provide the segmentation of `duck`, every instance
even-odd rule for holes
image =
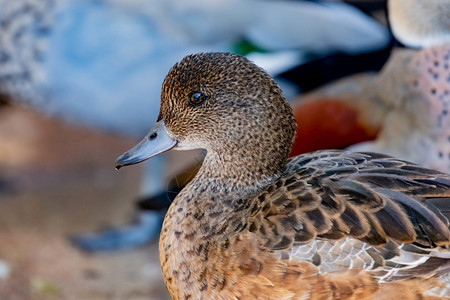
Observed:
[[[373,92],[375,103],[380,103],[378,112],[382,112],[381,127],[377,136],[376,140],[363,142],[350,146],[351,151],[371,151],[380,152],[398,157],[431,168],[450,174],[450,96],[448,71],[450,60],[450,42],[418,50],[406,49],[397,49],[380,74],[373,80],[370,88]]]
[[[162,84],[160,111],[155,125],[137,145],[116,159],[116,169],[138,163],[170,150],[206,149],[206,155],[198,172],[173,200],[164,219],[159,240],[159,256],[165,284],[173,299],[386,299],[391,296],[406,299],[439,299],[423,294],[431,289],[442,287],[436,278],[448,273],[450,266],[450,232],[449,227],[450,175],[382,154],[341,150],[320,150],[287,159],[294,141],[297,124],[293,113],[282,92],[271,76],[247,58],[231,53],[213,52],[188,55],[170,69]]]
[[[280,75],[284,78],[294,81],[300,86],[302,93],[288,100],[293,107],[296,119],[301,120],[302,126],[297,128],[297,137],[291,152],[292,156],[321,149],[338,148],[346,148],[353,151],[367,151],[383,153],[446,173],[450,173],[450,121],[448,91],[446,80],[449,48],[446,37],[449,33],[449,29],[445,22],[450,8],[449,2],[441,1],[429,1],[422,10],[423,3],[419,1],[405,1],[389,0],[388,5],[388,13],[390,26],[396,39],[409,48],[391,47],[369,54],[360,54],[359,61],[343,60],[341,54],[312,61]],[[139,209],[151,212],[157,203],[167,207],[186,182],[182,178],[187,176],[191,179],[200,166],[196,163],[175,176],[166,190],[154,197],[144,198],[139,202]],[[311,90],[311,84],[317,81],[311,78],[317,73],[323,77],[321,83],[331,73],[327,71],[319,72],[325,65],[333,70],[332,75],[347,68],[364,65],[363,61],[368,60],[373,64],[369,70],[339,79]],[[432,16],[436,16],[433,22],[423,22]],[[323,138],[317,139],[317,134]]]

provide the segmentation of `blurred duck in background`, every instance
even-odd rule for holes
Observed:
[[[303,121],[298,130],[298,140],[313,141],[315,136],[323,136],[340,141],[340,147],[347,147],[349,139],[353,142],[359,135],[374,136],[376,140],[356,144],[349,148],[355,151],[371,151],[384,153],[448,173],[450,173],[450,79],[449,75],[450,55],[450,1],[446,0],[429,1],[425,3],[420,1],[389,0],[388,7],[389,19],[395,38],[405,44],[406,48],[395,48],[381,72],[354,75],[327,85],[311,93],[301,95],[294,100],[295,112]],[[297,144],[293,154],[297,154],[313,150],[308,143]]]
[[[156,117],[159,107],[159,95],[161,83],[169,67],[189,53],[213,51],[229,51],[245,54],[275,76],[294,66],[306,62],[312,57],[322,57],[337,52],[352,55],[380,50],[389,46],[390,37],[386,29],[354,7],[335,1],[284,1],[228,0],[205,1],[157,0],[151,1],[81,0],[24,0],[12,1],[0,0],[0,92],[8,97],[11,103],[21,103],[47,115],[59,118],[75,125],[104,130],[131,137],[140,137]],[[74,239],[76,244],[87,250],[112,250],[134,247],[152,238],[159,230],[159,223],[163,213],[151,210],[141,214],[141,226],[125,228]],[[144,198],[158,196],[161,191],[166,195],[165,170],[165,157],[146,165],[141,191]],[[287,93],[289,88],[281,82]]]

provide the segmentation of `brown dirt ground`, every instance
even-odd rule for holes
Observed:
[[[114,159],[136,142],[112,135],[69,126],[57,121],[44,118],[23,108],[7,106],[0,109],[0,300],[95,299],[127,299],[131,300],[146,299],[160,300],[170,299],[164,286],[158,260],[158,248],[156,242],[134,250],[116,253],[89,255],[72,247],[67,238],[70,234],[94,231],[106,225],[120,225],[129,222],[135,213],[133,204],[137,195],[141,176],[139,168],[126,168],[117,173],[114,169]],[[4,271],[6,265],[9,270],[8,276]]]

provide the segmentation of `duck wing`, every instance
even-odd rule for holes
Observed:
[[[298,156],[289,160],[284,175],[257,195],[252,205],[248,225],[249,230],[263,238],[267,246],[281,256],[310,261],[317,265],[324,271],[350,268],[383,269],[379,276],[388,280],[421,273],[434,275],[448,271],[450,236],[449,224],[450,190],[450,176],[442,173],[384,155],[372,153],[356,153],[347,151],[333,150],[331,151],[319,151]],[[398,270],[408,270],[408,275],[402,274]]]

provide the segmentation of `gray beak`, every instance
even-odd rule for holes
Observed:
[[[178,143],[168,135],[165,125],[163,120],[161,120],[154,125],[154,126],[145,137],[144,139],[140,141],[137,145],[116,159],[116,168],[117,170],[124,166],[135,164],[146,160],[152,157],[167,151],[174,147]]]

